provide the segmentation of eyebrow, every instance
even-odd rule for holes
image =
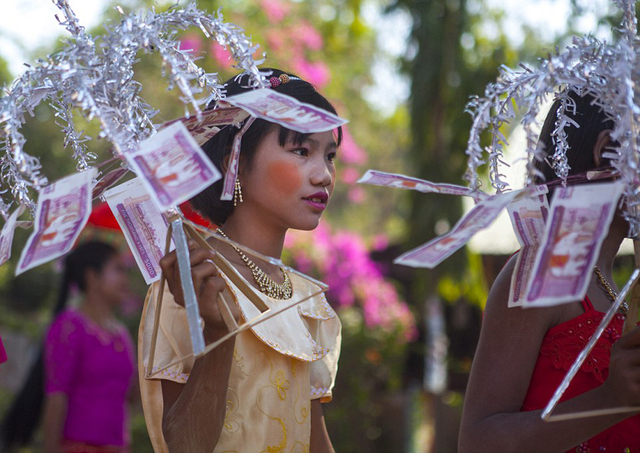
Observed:
[[[311,142],[314,146],[318,147],[320,146],[320,142],[316,139],[310,138],[311,137],[307,137],[303,140],[306,141]],[[335,141],[330,141],[325,148],[326,150],[333,149],[337,149],[338,145]]]

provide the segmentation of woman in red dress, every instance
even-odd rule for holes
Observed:
[[[617,290],[612,278],[613,262],[622,241],[627,236],[629,225],[617,211],[604,242],[585,298],[581,301],[550,307],[530,309],[508,308],[507,304],[515,257],[511,258],[494,282],[488,298],[479,344],[474,361],[466,396],[459,442],[459,451],[516,452],[551,452],[555,451],[598,452],[640,452],[640,415],[625,413],[558,422],[544,422],[540,414],[571,366],[592,335],[615,298]],[[620,312],[611,322],[565,393],[554,413],[558,414],[624,406],[640,406],[640,327],[621,337],[625,314]],[[581,126],[566,128],[570,148],[567,154],[572,175],[586,174],[589,170],[608,168],[611,164],[601,155],[611,143],[609,133],[614,127],[589,95],[581,96],[572,91],[570,95],[577,102],[576,114],[569,115]],[[551,134],[555,127],[557,102],[552,107],[541,132],[540,140],[551,154],[554,149]],[[547,163],[543,162],[538,166],[549,182],[557,178]]]

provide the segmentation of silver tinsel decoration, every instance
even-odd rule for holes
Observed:
[[[32,192],[47,185],[47,178],[43,175],[39,160],[24,151],[25,139],[20,132],[26,111],[29,115],[40,102],[49,101],[55,112],[56,121],[65,135],[65,146],[71,149],[79,171],[85,170],[99,158],[89,150],[87,143],[91,138],[78,131],[74,123],[74,113],[80,113],[90,120],[96,118],[101,126],[100,136],[112,142],[114,154],[119,158],[137,143],[155,133],[151,119],[156,112],[140,97],[141,85],[134,78],[133,66],[139,51],[159,53],[163,60],[163,68],[171,89],[177,87],[181,94],[180,98],[185,105],[185,117],[191,114],[200,115],[203,107],[213,100],[223,99],[226,94],[216,75],[207,73],[195,63],[194,57],[187,51],[180,49],[179,32],[194,27],[227,48],[236,62],[236,67],[248,75],[248,83],[251,87],[262,88],[267,86],[266,76],[260,73],[252,55],[258,50],[237,26],[224,22],[221,14],[212,15],[199,10],[193,3],[183,8],[176,6],[161,14],[152,10],[147,13],[124,15],[119,23],[107,25],[105,36],[93,37],[86,33],[66,0],[52,0],[62,13],[63,19],[57,18],[71,36],[65,40],[61,50],[38,62],[7,88],[0,102],[0,214],[6,215],[14,203],[29,207],[33,212],[35,205],[31,198]]]
[[[557,121],[552,135],[555,149],[549,153],[548,162],[565,185],[570,168],[566,156],[567,149],[566,128],[578,126],[565,113],[575,108],[566,92],[567,87],[591,95],[615,125],[611,136],[621,145],[604,156],[613,159],[613,165],[626,184],[625,196],[626,200],[625,214],[631,225],[633,234],[640,232],[640,154],[640,103],[636,97],[640,88],[640,44],[637,34],[637,23],[634,0],[615,0],[616,5],[623,11],[622,25],[614,31],[618,37],[614,45],[602,42],[591,36],[574,37],[571,45],[541,61],[536,69],[521,65],[516,71],[502,66],[497,82],[487,85],[484,96],[472,99],[466,107],[473,118],[467,150],[469,158],[465,177],[475,190],[481,189],[478,168],[488,162],[491,185],[499,192],[510,189],[499,170],[503,162],[503,147],[507,144],[500,131],[501,127],[516,116],[516,109],[524,113],[521,121],[526,135],[527,169],[527,185],[532,185],[535,177],[541,176],[534,165],[543,159],[546,150],[539,149],[535,118],[541,106],[550,95],[561,98]],[[484,130],[490,130],[491,144],[483,149],[480,138]]]

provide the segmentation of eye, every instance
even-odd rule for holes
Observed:
[[[328,153],[327,158],[328,161],[330,162],[334,162],[337,157],[337,153],[335,152],[330,152],[332,153]]]
[[[291,150],[294,154],[296,154],[300,156],[304,156],[305,157],[309,155],[309,150],[306,148],[298,148]]]

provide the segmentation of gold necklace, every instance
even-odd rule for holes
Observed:
[[[292,285],[288,274],[281,268],[279,268],[283,275],[284,280],[282,284],[279,284],[274,281],[244,253],[237,247],[233,244],[229,243],[235,250],[251,271],[255,282],[257,283],[261,292],[274,299],[290,299],[292,296]],[[215,231],[227,239],[230,239],[228,237],[220,228]]]
[[[614,303],[617,298],[618,294],[616,292],[605,278],[598,266],[594,266],[594,270],[598,278],[600,285],[605,289],[609,297]],[[625,301],[623,301],[618,310],[620,311],[623,316],[627,316],[629,309],[628,303]]]

